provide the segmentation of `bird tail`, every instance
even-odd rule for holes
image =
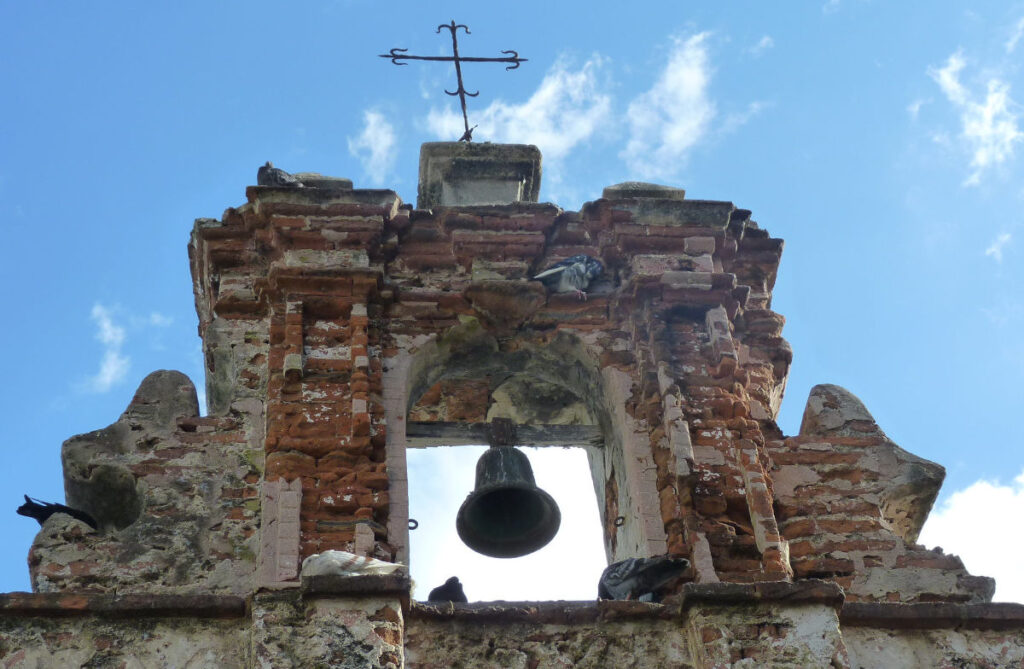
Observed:
[[[533,277],[535,279],[539,279],[559,273],[564,272],[567,268],[567,266],[556,266],[548,269]]]

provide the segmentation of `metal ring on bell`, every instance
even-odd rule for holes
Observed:
[[[458,534],[465,544],[477,552],[491,557],[512,558],[529,554],[548,544],[558,532],[561,518],[558,506],[550,495],[536,486],[535,479],[527,456],[513,447],[499,446],[489,448],[478,461],[476,471],[476,485],[459,510],[456,523]]]

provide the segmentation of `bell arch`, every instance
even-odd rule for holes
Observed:
[[[658,507],[653,464],[645,432],[638,430],[625,408],[632,391],[631,375],[611,368],[602,368],[581,337],[565,331],[542,333],[521,331],[500,340],[473,318],[468,319],[438,335],[402,346],[383,371],[383,393],[387,423],[387,458],[392,494],[389,533],[400,561],[409,561],[408,467],[405,449],[425,446],[486,443],[487,424],[500,417],[514,422],[520,444],[578,446],[586,450],[602,525],[607,561],[662,554],[666,551],[665,531],[657,513],[642,513]],[[487,405],[481,421],[414,421],[417,402],[440,383],[473,381],[487,389]]]

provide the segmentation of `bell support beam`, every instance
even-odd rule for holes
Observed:
[[[406,427],[407,446],[419,448],[433,446],[488,445],[491,433],[491,423],[439,422],[409,422]],[[594,425],[556,425],[516,425],[516,444],[528,446],[603,446],[603,438],[600,428]]]

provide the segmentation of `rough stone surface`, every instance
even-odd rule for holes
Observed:
[[[501,621],[481,623],[468,616],[460,620],[442,621],[413,619],[407,622],[406,665],[409,669],[478,669],[505,667],[518,669],[568,667],[592,668],[621,667],[693,667],[684,632],[674,621],[652,621],[609,623],[602,622],[547,624],[530,624]]]
[[[59,617],[0,617],[0,663],[7,669],[50,669],[80,667],[123,667],[127,669],[139,669],[151,667],[174,667],[184,669],[242,669],[250,667],[247,629],[241,622],[189,618],[118,620],[90,617],[63,618]]]
[[[100,524],[99,532],[63,514],[54,514],[42,527],[31,548],[29,560],[33,589],[42,593],[69,590],[132,592],[249,592],[257,548],[259,467],[263,453],[250,449],[239,420],[230,416],[199,418],[195,390],[188,378],[178,372],[161,371],[148,375],[119,421],[104,429],[70,438],[62,450],[67,504],[88,511]]]
[[[769,443],[776,506],[782,534],[787,539],[794,573],[801,577],[828,577],[843,585],[850,601],[900,601],[904,602],[951,601],[987,602],[995,591],[992,579],[969,575],[958,558],[914,544],[945,476],[942,467],[904,451],[886,437],[862,403],[848,391],[836,385],[819,385],[811,390],[799,436]]]
[[[606,199],[649,198],[679,200],[685,199],[685,190],[657,184],[642,182],[623,182],[603,189],[602,197]]]
[[[976,630],[948,628],[928,630],[894,630],[874,628],[855,627],[842,630],[852,669],[866,669],[881,667],[888,669],[917,669],[923,667],[969,667],[973,669],[999,669],[1024,666],[1024,635],[1020,628],[1012,630]]]
[[[262,669],[304,669],[308,667],[329,667],[339,669],[362,669],[366,668],[397,669],[404,666],[403,627],[402,611],[397,600],[372,598],[358,599],[330,599],[322,598],[300,599],[296,593],[257,596],[253,604],[252,637],[252,667]]]

